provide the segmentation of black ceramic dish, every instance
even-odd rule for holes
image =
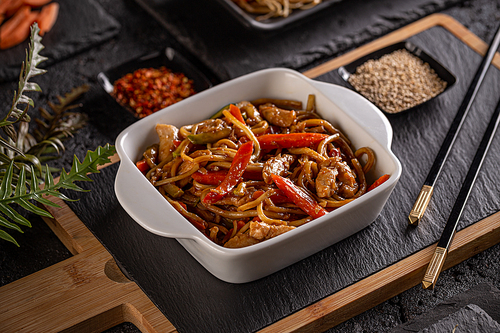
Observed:
[[[281,17],[271,18],[264,21],[257,21],[256,18],[261,15],[250,14],[244,10],[231,0],[220,0],[218,1],[247,28],[254,30],[267,31],[278,30],[298,21],[315,13],[343,0],[324,0],[319,4],[309,9],[303,10],[298,9],[293,11],[288,17]]]
[[[404,113],[413,110],[421,105],[429,102],[449,89],[455,84],[457,80],[455,76],[439,62],[417,46],[407,41],[403,41],[386,47],[373,52],[354,61],[342,67],[338,68],[338,72],[348,87],[358,92],[349,82],[349,77],[356,71],[357,67],[363,64],[370,59],[376,60],[387,54],[389,54],[397,50],[405,49],[412,54],[416,56],[426,63],[428,63],[431,67],[441,79],[447,82],[446,88],[439,94],[429,100],[407,109],[396,113],[389,113],[379,107],[379,109],[387,115],[394,115]]]
[[[196,93],[198,93],[211,87],[213,83],[198,69],[178,52],[168,46],[165,50],[142,56],[110,69],[104,72],[99,73],[97,77],[99,83],[112,99],[119,105],[138,118],[137,113],[133,110],[118,103],[112,94],[113,90],[113,83],[118,79],[129,73],[141,68],[157,68],[164,66],[174,72],[180,72],[185,74],[185,76],[193,81],[193,87]]]

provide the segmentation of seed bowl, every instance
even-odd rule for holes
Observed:
[[[186,99],[136,122],[123,131],[116,139],[116,147],[121,161],[115,182],[115,192],[118,200],[128,214],[141,226],[155,234],[176,239],[197,261],[216,277],[227,282],[240,283],[252,281],[273,273],[321,250],[361,230],[373,222],[378,216],[401,175],[401,164],[391,150],[392,128],[386,117],[371,103],[360,95],[344,87],[312,80],[295,71],[288,69],[274,68],[251,73],[221,84]],[[179,127],[209,118],[222,106],[236,101],[249,100],[265,97],[269,98],[301,100],[305,106],[308,94],[315,94],[318,113],[348,136],[354,147],[370,146],[376,154],[377,164],[367,175],[369,184],[386,173],[391,176],[386,182],[351,202],[325,215],[295,229],[260,243],[242,248],[225,248],[213,242],[200,232],[168,203],[159,192],[138,169],[134,163],[142,158],[144,149],[159,140],[154,127],[159,123],[169,124]]]
[[[338,73],[346,83],[348,87],[356,91],[373,102],[383,112],[387,115],[391,115],[411,111],[435,98],[449,89],[455,84],[456,80],[454,75],[434,58],[412,43],[407,41],[403,41],[375,51],[339,68]],[[438,85],[445,84],[445,88],[438,92],[428,92],[432,84]],[[358,68],[362,70],[364,77],[355,78]],[[400,66],[404,69],[394,70],[392,66],[396,62],[396,66]],[[408,53],[396,55],[396,51],[407,51]],[[422,60],[423,64],[418,63],[413,60]],[[390,71],[387,64],[391,60]],[[373,84],[376,80],[377,84]]]

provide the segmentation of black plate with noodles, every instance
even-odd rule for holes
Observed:
[[[246,27],[250,29],[265,31],[277,30],[298,21],[343,0],[266,0],[260,1],[259,6],[255,0],[218,0],[223,5]]]

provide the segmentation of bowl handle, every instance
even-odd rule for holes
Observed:
[[[197,231],[194,227],[186,221],[186,223],[176,223],[179,219],[175,215],[181,215],[161,197],[160,192],[157,196],[141,195],[141,188],[152,186],[145,177],[139,182],[134,182],[130,179],[137,179],[135,174],[139,172],[133,164],[128,161],[121,160],[119,168],[115,180],[115,193],[119,202],[126,212],[140,225],[152,233],[167,237],[176,238],[189,238],[194,239]],[[128,207],[138,207],[139,205],[140,209],[131,209]],[[148,190],[144,192],[150,193]]]
[[[324,94],[330,96],[335,103],[344,110],[348,110],[353,119],[363,119],[363,124],[370,124],[369,126],[361,125],[371,136],[378,139],[381,144],[389,149],[390,149],[392,141],[393,133],[392,127],[386,116],[372,103],[362,96],[351,90],[341,86],[314,80],[311,80],[313,85]],[[356,98],[345,98],[350,95],[358,97]],[[361,96],[362,99],[357,98]]]

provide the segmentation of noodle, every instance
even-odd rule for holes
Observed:
[[[145,175],[175,209],[216,244],[229,247],[241,247],[257,243],[276,236],[309,222],[318,217],[306,205],[315,205],[326,213],[349,203],[367,192],[366,173],[373,169],[376,161],[372,148],[364,147],[354,150],[345,134],[317,114],[314,95],[309,95],[305,111],[299,101],[262,98],[251,102],[245,101],[225,107],[210,119],[181,127],[173,137],[162,136],[158,148],[145,151],[144,158],[148,158],[152,167]],[[281,188],[274,177],[281,177],[291,182],[292,188]],[[309,197],[306,202],[294,199],[297,195],[302,198]],[[296,2],[291,1],[287,7],[291,10]],[[159,162],[160,151],[166,158]],[[275,0],[275,7],[283,6]],[[162,151],[167,145],[171,151]],[[282,121],[287,118],[287,125]]]
[[[255,20],[262,21],[274,17],[288,17],[292,13],[293,9],[307,10],[321,3],[323,0],[253,0],[249,1],[245,0],[233,0],[236,4],[246,11],[252,14],[260,14]]]

